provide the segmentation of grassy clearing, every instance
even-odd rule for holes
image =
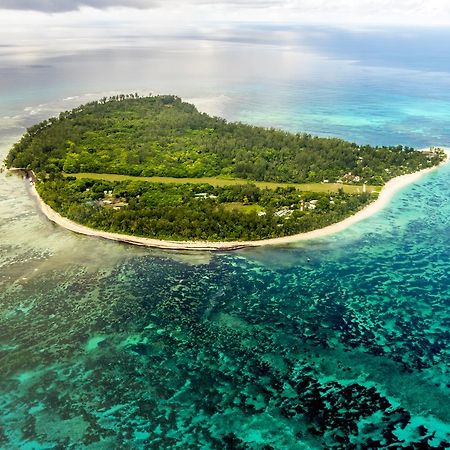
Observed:
[[[235,210],[247,213],[256,212],[260,212],[265,211],[263,207],[257,204],[249,204],[247,205],[243,203],[237,202],[232,202],[228,203],[222,203],[222,207],[223,206],[225,210]]]
[[[333,183],[306,183],[302,184],[294,183],[283,183],[256,181],[251,181],[243,179],[231,179],[215,177],[191,178],[156,177],[141,177],[128,175],[93,173],[76,173],[74,174],[65,174],[65,176],[73,176],[79,179],[90,179],[110,181],[144,181],[156,183],[193,184],[208,184],[219,187],[234,185],[240,185],[249,183],[255,185],[260,188],[275,189],[279,187],[294,187],[300,191],[321,192],[337,192],[339,188],[343,188],[344,192],[349,193],[361,193],[363,189],[362,186]],[[367,192],[381,192],[381,186],[371,186],[367,185]]]

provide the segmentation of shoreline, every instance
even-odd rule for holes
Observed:
[[[141,246],[165,250],[228,251],[256,247],[284,245],[324,237],[344,230],[352,225],[368,218],[383,209],[388,205],[392,198],[398,191],[421,178],[426,174],[436,170],[449,162],[450,155],[447,151],[447,158],[438,165],[410,174],[403,175],[392,179],[384,185],[377,199],[353,215],[337,223],[322,228],[299,234],[289,236],[253,241],[216,242],[206,241],[177,241],[163,240],[126,235],[93,229],[63,217],[44,202],[39,195],[34,185],[30,187],[30,193],[36,200],[41,211],[47,219],[68,230],[78,234],[95,237]]]

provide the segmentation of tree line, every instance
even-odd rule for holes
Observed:
[[[347,194],[341,191],[335,194],[298,191],[294,188],[261,189],[252,184],[221,187],[214,187],[208,184],[172,184],[129,181],[118,182],[56,177],[45,182],[39,182],[37,187],[41,196],[46,203],[65,217],[93,228],[132,235],[163,239],[224,241],[265,239],[309,231],[337,222],[353,214],[371,201],[370,194]],[[280,211],[288,212],[287,217],[278,215]],[[314,209],[308,209],[308,205],[314,205]],[[227,207],[237,205],[237,209]],[[249,207],[257,205],[257,209]]]
[[[393,177],[437,164],[440,155],[427,156],[408,147],[382,147],[362,146],[335,138],[322,138],[303,133],[296,134],[238,123],[229,123],[223,119],[198,112],[195,107],[174,96],[161,96],[139,97],[135,93],[88,103],[29,128],[23,137],[12,149],[7,158],[7,165],[32,168],[38,171],[75,173],[80,172],[110,173],[142,176],[199,177],[226,176],[258,181],[293,182],[300,183],[342,180],[348,173],[353,175],[345,181],[361,184],[381,185]]]
[[[418,152],[408,147],[382,147],[362,146],[339,139],[315,137],[304,133],[293,133],[226,121],[200,112],[193,106],[174,96],[157,96],[139,97],[136,93],[105,98],[78,107],[30,127],[18,143],[13,146],[6,160],[6,165],[33,169],[37,175],[37,188],[45,202],[64,216],[90,227],[121,233],[164,239],[195,240],[251,240],[277,237],[308,231],[329,225],[353,214],[373,199],[370,194],[320,193],[300,192],[294,188],[260,189],[250,181],[267,181],[301,183],[327,181],[379,185],[395,176],[438,164],[444,153]],[[63,176],[63,172],[70,174],[85,172],[120,174],[140,176],[201,177],[226,177],[246,179],[248,183],[236,186],[216,187],[206,184],[162,184],[132,181],[120,182],[89,180]]]

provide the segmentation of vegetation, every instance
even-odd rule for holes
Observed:
[[[235,123],[198,112],[195,107],[173,96],[139,97],[134,94],[92,102],[30,127],[20,141],[12,147],[6,161],[7,166],[32,169],[37,175],[37,189],[46,202],[63,215],[91,227],[129,234],[168,239],[245,240],[267,238],[307,231],[339,221],[355,212],[373,199],[374,195],[363,192],[362,184],[380,186],[392,177],[437,164],[444,157],[438,152],[422,153],[406,147],[380,147],[360,146],[338,139],[328,139]]]
[[[207,184],[218,187],[248,184],[249,180],[234,178],[208,177],[192,178],[185,178],[163,177],[156,176],[152,177],[140,177],[128,175],[93,173],[77,173],[73,174],[68,174],[78,179],[89,179],[111,181],[144,181],[156,183],[173,183],[178,184],[182,183]],[[292,187],[302,191],[323,192],[338,192],[341,188],[344,192],[351,193],[361,193],[363,189],[361,185],[353,184],[327,183],[287,183],[260,181],[251,181],[251,184],[263,189],[272,189]],[[366,185],[367,192],[380,192],[381,186],[374,186]]]
[[[50,119],[30,128],[8,155],[7,165],[32,168],[38,172],[87,172],[120,174],[140,176],[197,177],[229,176],[248,180],[300,183],[330,181],[343,181],[381,185],[394,176],[436,164],[436,160],[406,147],[381,147],[360,146],[338,139],[328,139],[235,123],[231,123],[198,112],[195,107],[172,96],[136,98],[124,97],[90,103],[60,114],[59,119]]]
[[[370,200],[370,194],[356,195],[347,194],[342,191],[333,196],[328,193],[316,193],[300,192],[294,188],[262,189],[250,184],[233,186],[215,187],[208,184],[168,184],[124,181],[116,182],[84,179],[76,180],[73,176],[66,179],[54,179],[39,184],[39,191],[44,201],[64,216],[91,227],[121,233],[163,239],[192,240],[252,240],[283,236],[313,230],[341,220],[362,207]]]

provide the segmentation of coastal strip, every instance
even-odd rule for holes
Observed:
[[[417,181],[424,175],[437,169],[448,162],[450,155],[447,151],[447,158],[439,165],[410,174],[403,175],[392,179],[382,189],[377,199],[355,214],[339,222],[323,228],[299,234],[277,238],[252,241],[219,242],[201,241],[178,241],[162,240],[132,236],[93,229],[65,218],[55,211],[41,199],[34,185],[30,185],[30,192],[37,202],[43,214],[51,221],[66,229],[79,234],[111,240],[135,245],[168,250],[227,251],[253,247],[270,246],[279,246],[323,237],[340,232],[354,224],[368,218],[383,209],[397,192],[408,185]]]

